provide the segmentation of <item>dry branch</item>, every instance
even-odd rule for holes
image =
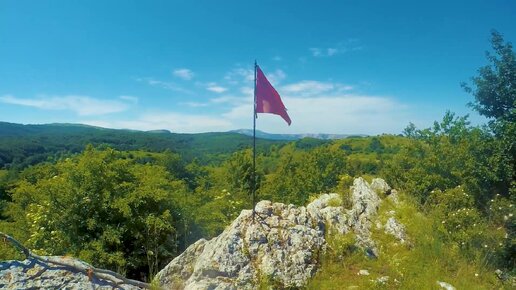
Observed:
[[[96,268],[85,262],[66,257],[40,256],[33,253],[14,238],[0,231],[0,237],[7,241],[23,253],[27,259],[32,259],[40,261],[47,264],[52,264],[71,268],[86,275],[91,278],[93,276],[97,278],[110,281],[117,285],[126,284],[136,286],[141,288],[150,289],[150,284],[135,280],[129,279],[115,272],[109,270]]]

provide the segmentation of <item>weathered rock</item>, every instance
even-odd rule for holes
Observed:
[[[374,178],[372,181],[370,186],[371,188],[372,189],[378,193],[385,194],[390,194],[391,188],[383,179],[378,178]]]
[[[387,199],[391,201],[394,205],[398,205],[400,203],[399,200],[398,194],[397,190],[393,189],[391,189],[390,193],[387,197]]]
[[[387,221],[384,228],[385,228],[385,232],[392,235],[402,243],[402,244],[406,242],[407,236],[406,234],[405,227],[400,223],[394,217],[390,217]]]
[[[0,289],[78,289],[137,289],[142,289],[131,285],[116,285],[113,281],[103,280],[93,276],[89,277],[86,273],[82,272],[70,267],[49,264],[35,259],[29,259],[22,261],[4,261],[0,262]],[[71,258],[66,257],[60,258],[55,257],[58,261],[61,259],[69,262]]]
[[[321,254],[326,250],[325,236],[329,230],[342,234],[354,231],[357,237],[357,245],[365,248],[365,252],[373,256],[378,255],[376,247],[371,238],[370,229],[381,201],[377,194],[365,180],[357,178],[351,188],[351,196],[352,206],[350,210],[343,211],[341,197],[337,194],[324,194],[305,207],[262,201],[256,205],[256,214],[254,223],[251,210],[244,210],[222,234],[208,241],[201,240],[189,247],[184,253],[177,257],[155,277],[162,287],[168,289],[257,289],[259,282],[265,280],[275,285],[297,288],[303,287],[315,273],[319,264]],[[375,183],[386,188],[382,181],[378,179]]]
[[[371,231],[370,231],[373,220],[377,213],[378,208],[381,202],[381,200],[377,194],[362,177],[355,179],[352,187],[351,188],[351,192],[352,208],[347,213],[348,218],[347,221],[347,225],[355,231],[358,246],[366,248],[366,253],[369,253],[372,257],[378,256],[378,251],[376,246],[371,237]]]
[[[298,207],[265,201],[257,203],[254,223],[251,210],[244,210],[236,220],[219,236],[209,241],[192,245],[181,255],[172,261],[168,266],[158,273],[157,278],[163,287],[173,289],[249,289],[253,289],[260,279],[268,279],[289,287],[301,287],[315,273],[320,254],[324,248],[325,214],[311,215],[305,207]],[[316,207],[327,207],[326,202],[320,202]],[[328,218],[332,218],[333,214],[328,210]]]
[[[357,275],[361,275],[366,276],[370,275],[369,271],[364,269],[361,269],[357,274]]]
[[[456,288],[450,284],[446,282],[438,281],[437,280],[437,284],[442,288],[448,290],[456,290]]]

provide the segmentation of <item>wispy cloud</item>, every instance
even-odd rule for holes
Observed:
[[[195,115],[172,112],[158,113],[145,114],[133,120],[105,121],[107,120],[83,120],[82,123],[97,126],[113,128],[145,130],[167,129],[173,132],[192,133],[223,131],[234,129],[230,121],[216,116],[204,115]]]
[[[251,95],[246,95],[245,97],[227,96],[223,96],[210,99],[206,102],[184,102],[180,104],[183,104],[192,107],[202,107],[224,105],[231,107],[243,104],[247,104],[251,105],[252,103],[252,88],[250,94]]]
[[[173,71],[173,75],[184,80],[191,80],[194,76],[195,75],[190,69],[184,68],[180,68],[182,69],[177,69]]]
[[[281,91],[290,94],[304,94],[309,95],[323,93],[334,89],[334,85],[332,83],[322,82],[310,80],[306,80],[300,82],[287,85],[282,87]]]
[[[32,107],[44,110],[67,110],[72,111],[81,116],[96,115],[101,115],[120,112],[127,110],[138,98],[132,97],[130,101],[127,96],[123,96],[119,97],[119,100],[105,100],[97,99],[87,96],[68,95],[66,96],[42,96],[35,98],[18,98],[10,95],[0,96],[0,102],[8,104]]]
[[[137,81],[146,83],[149,85],[157,87],[168,90],[186,94],[193,94],[193,92],[184,88],[176,83],[172,82],[166,81],[157,80],[153,78],[136,78]]]
[[[313,57],[330,57],[348,52],[362,50],[363,47],[358,39],[351,38],[344,41],[342,41],[333,46],[329,47],[312,47],[308,49]]]
[[[228,89],[219,85],[218,85],[215,83],[209,83],[206,87],[207,90],[212,92],[219,93],[223,93],[227,91]]]
[[[280,88],[280,91],[286,94],[297,96],[318,96],[322,94],[326,94],[330,92],[336,93],[340,93],[345,91],[349,91],[353,89],[353,86],[347,85],[341,83],[327,82],[323,82],[311,80],[305,80],[299,82],[286,85]]]
[[[224,77],[225,80],[229,83],[234,85],[242,83],[252,83],[254,79],[254,70],[249,68],[250,69],[244,68],[235,68],[228,72]]]
[[[282,70],[280,69],[276,69],[276,70],[272,72],[266,73],[266,76],[270,82],[274,85],[277,85],[287,77],[286,73]]]
[[[365,134],[396,133],[400,132],[409,121],[413,121],[415,116],[411,114],[407,105],[391,97],[355,94],[341,91],[342,84],[336,83],[320,82],[312,80],[296,84],[290,84],[284,87],[295,89],[289,90],[278,89],[293,121],[292,126],[288,127],[280,117],[269,114],[259,114],[258,129],[273,133],[361,133]],[[175,132],[191,133],[213,131],[224,131],[242,128],[249,128],[252,124],[252,98],[247,95],[253,91],[250,87],[241,87],[242,96],[233,96],[229,95],[213,98],[204,103],[198,102],[182,103],[192,107],[199,107],[214,106],[210,113],[200,114],[189,114],[174,112],[147,113],[130,120],[106,121],[99,120],[82,121],[92,125],[145,130],[166,129]],[[300,91],[308,88],[321,94],[308,97],[298,95]]]
[[[329,96],[313,98],[282,97],[293,123],[291,127],[287,127],[283,120],[277,116],[266,114],[259,114],[259,128],[267,132],[286,133],[351,133],[359,133],[372,134],[400,132],[405,125],[411,120],[407,112],[407,106],[387,97],[354,95],[343,95],[339,96]],[[222,116],[236,126],[246,127],[249,117],[249,104],[236,106]]]
[[[130,102],[130,103],[137,104],[139,100],[138,98],[133,96],[129,96],[123,95],[124,96],[120,96],[119,99]]]

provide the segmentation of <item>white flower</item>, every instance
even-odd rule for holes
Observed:
[[[477,273],[475,273],[475,277],[478,277],[480,275]]]

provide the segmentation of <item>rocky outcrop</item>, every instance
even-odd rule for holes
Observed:
[[[76,268],[48,263],[38,259],[27,259],[23,261],[6,261],[0,262],[0,289],[71,289],[106,289],[143,289],[136,286],[124,284],[118,284],[119,281],[114,277],[110,280],[102,279],[97,276],[80,271]],[[52,257],[57,262],[61,262],[64,264],[81,264],[86,267],[90,266],[81,261],[67,257]]]
[[[208,241],[199,240],[157,274],[156,280],[166,289],[257,289],[259,284],[276,285],[281,288],[304,286],[317,270],[321,256],[325,251],[327,246],[325,238],[329,230],[343,234],[352,231],[356,234],[358,246],[363,248],[372,256],[378,256],[378,251],[371,237],[371,226],[382,201],[378,194],[386,195],[392,190],[382,179],[375,179],[370,186],[363,178],[356,178],[351,189],[351,209],[346,210],[341,207],[342,201],[339,194],[324,194],[305,207],[262,201],[256,205],[256,215],[253,220],[252,210],[244,210],[222,234]]]

